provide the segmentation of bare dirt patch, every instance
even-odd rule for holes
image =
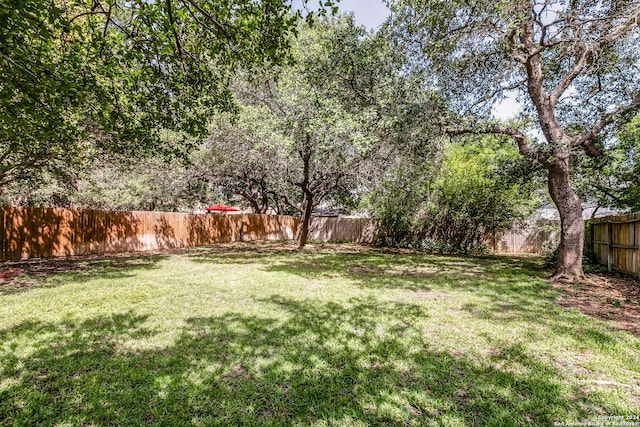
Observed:
[[[640,337],[640,282],[631,278],[623,277],[613,277],[597,274],[588,274],[586,282],[578,283],[551,282],[552,286],[563,293],[558,301],[559,306],[580,310],[585,315],[607,321],[616,329],[625,330]]]

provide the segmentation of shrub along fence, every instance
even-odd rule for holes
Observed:
[[[640,277],[640,213],[633,213],[628,215],[601,217],[590,221],[590,242],[597,261],[607,267],[610,272],[614,270]]]

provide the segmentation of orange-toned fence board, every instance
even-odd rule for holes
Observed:
[[[608,267],[609,271],[615,270],[628,274],[640,277],[640,213],[633,213],[625,215],[604,217],[592,220],[590,224],[591,244],[595,255],[598,262]]]
[[[49,257],[138,251],[211,245],[217,243],[245,240],[272,240],[293,239],[298,222],[297,218],[282,216],[260,215],[221,215],[151,212],[130,212],[41,208],[0,208],[0,258],[5,259],[25,259],[33,257]]]
[[[254,215],[242,215],[242,229],[241,238],[244,241],[259,240],[290,240],[294,239],[296,230],[298,225],[298,219],[290,216],[266,215],[252,214]]]

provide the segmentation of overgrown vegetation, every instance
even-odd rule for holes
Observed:
[[[75,259],[54,264],[62,273],[14,278],[13,284],[0,284],[0,425],[188,425],[478,425],[538,425],[595,420],[601,415],[632,415],[638,413],[640,339],[571,310],[555,306],[557,294],[543,278],[536,261],[468,258],[375,252],[352,246],[333,247],[300,253],[293,246],[225,246],[170,255]]]
[[[482,252],[484,248],[483,237],[489,233],[511,225],[515,219],[523,218],[532,212],[538,201],[535,191],[534,171],[521,161],[516,150],[509,142],[499,138],[486,137],[445,144],[441,158],[430,164],[428,170],[422,165],[423,159],[414,159],[414,163],[404,163],[390,174],[369,198],[369,207],[375,216],[381,220],[380,244],[384,246],[412,248],[436,252],[461,253]]]

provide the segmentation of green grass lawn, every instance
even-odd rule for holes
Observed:
[[[287,247],[248,243],[162,255],[79,259],[60,264],[71,271],[17,278],[17,283],[29,282],[29,286],[0,285],[0,425],[317,425],[551,425],[555,422],[598,421],[603,416],[640,416],[640,339],[572,310],[563,309],[553,304],[559,294],[547,284],[536,260],[485,259],[389,253],[348,246],[316,247],[302,253]]]

